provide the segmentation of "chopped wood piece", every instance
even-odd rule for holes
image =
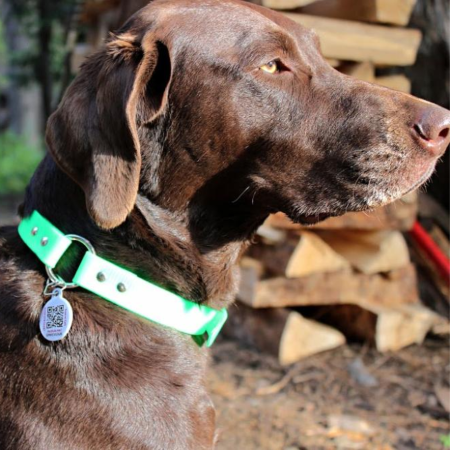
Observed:
[[[253,308],[263,308],[295,306],[335,304],[358,304],[363,301],[383,305],[390,305],[412,303],[418,303],[417,280],[414,266],[410,264],[402,268],[391,272],[386,275],[379,274],[369,275],[344,271],[327,273],[312,274],[304,277],[287,279],[280,277],[266,279],[253,284],[253,290],[248,290],[245,295],[238,293],[238,298]]]
[[[407,231],[411,229],[417,216],[417,194],[414,192],[391,204],[381,208],[378,208],[370,212],[352,212],[339,217],[332,217],[311,227],[311,225],[306,228],[310,229],[343,229],[366,230],[378,230],[395,229],[403,231]],[[294,223],[282,213],[278,213],[270,216],[265,223],[276,228],[295,230],[299,230],[305,227],[299,224]]]
[[[383,76],[375,78],[374,82],[385,87],[399,91],[407,93],[411,93],[411,82],[406,76],[402,75],[390,75],[388,76]]]
[[[345,259],[316,234],[311,232],[302,232],[300,239],[287,264],[285,272],[286,277],[291,278],[305,276],[314,273],[332,272],[341,270],[350,269],[350,263]]]
[[[318,1],[319,0],[261,0],[261,4],[266,7],[274,9],[294,9],[300,7],[305,6]]]
[[[346,63],[340,66],[339,66],[338,70],[343,73],[363,81],[371,82],[375,82],[375,69],[374,65],[370,62],[366,61],[367,62],[355,63]]]
[[[318,234],[329,247],[346,260],[350,262],[353,267],[366,274],[373,274],[381,272],[386,272],[404,267],[409,264],[410,260],[408,247],[406,241],[401,232],[395,231],[352,231],[340,230],[338,231],[317,231]]]
[[[350,263],[338,254],[315,233],[302,231],[300,237],[294,236],[277,245],[260,245],[252,246],[248,251],[248,256],[261,262],[270,276],[286,276],[290,278],[303,276],[318,272],[322,273],[343,270],[351,270]]]
[[[370,61],[376,64],[403,66],[414,64],[421,39],[421,34],[418,30],[377,26],[354,22],[293,13],[284,13],[287,17],[304,26],[315,30],[319,36],[323,55],[328,58],[352,61]]]
[[[373,22],[377,22],[401,25],[407,25],[414,7],[416,0],[322,0],[322,1],[309,5],[302,9],[303,13],[343,19]]]
[[[286,238],[286,232],[283,230],[277,229],[267,225],[262,224],[257,230],[257,234],[262,238],[265,243],[271,244],[275,244],[283,242]]]
[[[403,305],[391,308],[376,306],[365,306],[370,308],[373,313],[377,314],[376,339],[376,346],[379,351],[395,351],[412,344],[421,344],[433,324],[436,320],[436,314],[430,310],[420,305]]]
[[[282,365],[288,365],[308,356],[337,347],[345,343],[345,337],[338,331],[330,327],[311,320],[306,319],[297,312],[284,309],[276,309],[254,310],[238,303],[236,307],[230,310],[230,316],[223,330],[224,335],[234,338],[247,345],[276,356]]]
[[[279,353],[278,357],[280,364],[284,365],[291,364],[299,360],[317,353],[335,348],[344,344],[346,340],[343,334],[333,328],[311,320],[306,319],[296,312],[290,312],[287,318],[279,346]]]
[[[349,339],[369,342],[375,345],[379,351],[395,351],[412,344],[418,344],[422,343],[427,333],[439,319],[435,313],[419,304],[411,305],[377,305],[361,301],[359,305],[329,305],[312,308],[307,312],[302,310],[307,316],[321,321],[338,329]]]

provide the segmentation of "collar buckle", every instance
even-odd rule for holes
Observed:
[[[49,282],[48,285],[58,286],[63,287],[66,289],[72,289],[78,287],[78,284],[71,282],[67,282],[59,276],[54,273],[53,268],[45,264],[46,271],[49,278]],[[84,245],[88,251],[94,255],[96,255],[96,252],[92,244],[86,239],[78,235],[73,234],[69,234],[64,236],[72,242],[78,242]],[[47,290],[47,285],[44,292],[44,295]]]

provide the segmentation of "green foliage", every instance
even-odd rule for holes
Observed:
[[[0,134],[0,194],[19,193],[23,191],[28,183],[30,178],[43,156],[43,151],[26,143],[25,139],[10,132]]]
[[[67,80],[65,59],[68,53],[68,34],[76,11],[80,9],[83,0],[63,0],[59,1],[49,0],[3,0],[9,5],[12,17],[18,22],[20,35],[26,38],[26,47],[19,50],[8,50],[9,76],[14,79],[14,82],[22,86],[37,82],[45,87],[50,93],[50,109],[54,108],[59,100],[62,91],[66,86]],[[42,61],[45,56],[45,65]]]
[[[441,443],[447,448],[450,448],[450,434],[446,435],[442,435],[440,438]]]

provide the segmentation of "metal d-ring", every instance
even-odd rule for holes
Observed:
[[[45,266],[48,277],[52,284],[63,287],[66,289],[71,289],[79,286],[75,283],[69,283],[65,281],[54,273],[52,268]],[[80,243],[86,247],[88,251],[95,255],[96,255],[96,251],[90,242],[86,239],[80,236],[73,234],[64,235],[72,241],[75,241]]]

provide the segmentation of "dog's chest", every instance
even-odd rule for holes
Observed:
[[[47,342],[39,335],[40,290],[19,279],[20,269],[10,263],[2,265],[4,271],[1,277],[2,301],[0,305],[0,390],[3,399],[0,414],[0,447],[13,450],[68,449],[208,449],[212,447],[214,428],[214,411],[202,383],[206,360],[204,352],[191,341],[182,337],[176,332],[152,325],[104,305],[100,299],[98,304],[91,297],[66,294],[74,308],[74,321],[68,336],[56,343]]]

